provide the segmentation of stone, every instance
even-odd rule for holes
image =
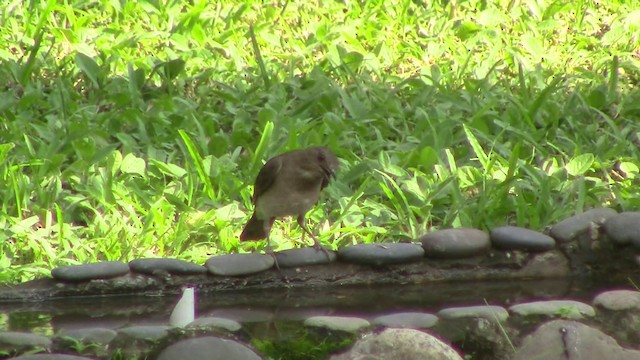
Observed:
[[[490,239],[488,234],[480,230],[474,229],[459,228],[457,229],[449,229],[441,230],[423,235],[420,239],[425,252],[425,256],[429,258],[452,258],[450,259],[470,257],[481,255],[489,251],[491,244]]]
[[[125,275],[129,273],[129,266],[123,262],[117,261],[106,261],[102,262],[77,265],[61,266],[56,268],[51,271],[52,278],[63,281],[76,282],[87,281],[97,279],[109,279]]]
[[[456,307],[447,308],[440,310],[437,314],[439,318],[446,319],[477,318],[482,318],[494,321],[503,322],[510,316],[504,307],[499,306],[485,305],[480,305],[478,306]]]
[[[381,266],[407,263],[421,260],[424,256],[424,251],[419,245],[408,243],[375,243],[373,244],[359,244],[342,248],[338,253],[338,258],[344,262],[368,265],[377,266]]]
[[[545,359],[569,359],[592,360],[612,359],[621,360],[635,360],[640,359],[640,351],[626,349],[622,347],[611,337],[599,330],[576,321],[568,320],[553,320],[542,325],[531,334],[524,338],[514,357],[515,360]]]
[[[211,257],[206,261],[205,266],[209,272],[215,275],[228,276],[235,276],[252,274],[268,270],[274,266],[274,260],[271,255],[255,253],[247,253],[245,254],[229,254]]]
[[[425,328],[430,328],[436,325],[438,321],[438,317],[432,314],[416,312],[405,312],[401,313],[390,314],[376,317],[372,320],[372,324],[382,326],[398,328],[412,328],[416,329]]]
[[[155,325],[142,325],[138,326],[133,326],[122,328],[118,330],[118,336],[125,335],[129,338],[133,339],[142,340],[147,340],[154,341],[159,340],[167,336],[170,328],[169,326]]]
[[[52,341],[47,337],[40,335],[27,332],[19,332],[9,331],[7,332],[0,332],[0,351],[4,350],[4,351],[20,349],[48,348],[52,345]]]
[[[640,212],[623,212],[608,218],[603,225],[604,231],[609,239],[620,245],[633,244],[635,247],[640,248]]]
[[[9,359],[12,360],[92,360],[92,358],[85,357],[72,355],[60,354],[34,354],[30,355],[23,355]]]
[[[97,327],[95,328],[86,328],[67,330],[61,330],[57,335],[58,338],[70,338],[81,342],[85,344],[97,344],[106,345],[110,343],[116,336],[117,332],[111,329],[105,328],[101,328]]]
[[[355,317],[326,316],[325,316],[316,316],[305,319],[304,325],[310,327],[315,327],[326,328],[331,330],[348,332],[350,333],[354,333],[362,329],[370,326],[370,323],[366,320],[361,318]]]
[[[604,223],[609,218],[618,214],[615,210],[608,208],[594,208],[563,220],[551,227],[550,231],[550,235],[559,242],[567,242],[573,240],[579,235],[589,230],[593,224],[600,225]]]
[[[503,226],[492,229],[490,233],[490,238],[494,247],[501,250],[520,250],[532,252],[541,252],[550,250],[555,247],[555,240],[551,237],[539,232],[524,228],[512,226]]]
[[[199,317],[189,324],[188,323],[187,328],[207,328],[205,329],[216,328],[223,329],[232,332],[238,332],[241,328],[241,324],[234,320],[216,317]]]
[[[545,300],[525,303],[514,305],[509,308],[509,311],[517,315],[524,316],[539,315],[560,317],[574,319],[582,319],[586,317],[591,317],[595,316],[595,312],[594,308],[587,304],[581,302],[570,300]]]
[[[304,266],[327,264],[333,262],[335,262],[337,257],[334,251],[326,249],[318,249],[311,247],[307,247],[303,248],[297,248],[276,252],[275,254],[278,264],[282,268],[287,268]]]
[[[174,360],[178,359],[203,360],[261,360],[262,358],[247,346],[233,340],[209,336],[204,337],[200,337],[183,340],[173,344],[162,350],[156,360]]]
[[[192,275],[203,274],[207,272],[207,270],[204,266],[182,260],[169,258],[142,258],[130,261],[129,264],[131,271],[150,275],[153,275],[159,273],[166,273],[174,275]]]
[[[626,290],[613,290],[600,293],[593,299],[593,305],[608,310],[615,311],[636,310],[640,310],[640,291]]]
[[[402,329],[388,328],[379,333],[375,333],[367,334],[355,343],[352,348],[341,354],[335,355],[329,358],[331,360],[362,360],[385,359],[422,360],[426,359],[433,360],[462,360],[463,358],[452,348],[445,343],[434,336],[418,330],[412,329]]]

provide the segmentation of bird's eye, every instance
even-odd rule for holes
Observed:
[[[325,155],[324,152],[319,152],[318,155],[318,159],[322,161],[326,160],[325,159]]]

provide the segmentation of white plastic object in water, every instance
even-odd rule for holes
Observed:
[[[183,327],[190,323],[194,320],[195,314],[194,287],[187,287],[183,289],[182,296],[174,308],[170,317],[169,324],[174,327]]]

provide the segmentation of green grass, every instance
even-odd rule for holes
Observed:
[[[0,11],[0,245],[0,282],[17,282],[48,274],[51,267],[102,260],[127,260],[150,256],[170,256],[201,262],[213,254],[255,250],[263,244],[239,244],[237,237],[251,210],[251,184],[265,159],[287,150],[319,144],[327,145],[341,158],[342,170],[309,217],[322,242],[335,248],[354,243],[410,239],[433,229],[464,226],[486,229],[506,223],[538,229],[590,207],[611,206],[618,210],[640,209],[637,180],[640,137],[640,9],[638,1],[437,1],[218,2],[194,1],[57,1],[27,2],[10,0]],[[299,245],[303,232],[292,222],[278,222],[271,237],[279,250]]]

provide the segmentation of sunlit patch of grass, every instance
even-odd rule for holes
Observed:
[[[610,206],[620,210],[638,210],[637,178],[640,57],[640,13],[628,3],[475,1],[424,3],[402,0],[354,2],[168,2],[109,2],[101,4],[9,1],[0,15],[0,65],[0,209],[0,281],[15,282],[43,275],[56,265],[153,256],[173,256],[200,262],[219,252],[252,251],[263,244],[239,243],[237,237],[251,210],[251,185],[263,161],[286,150],[318,144],[328,145],[341,159],[342,171],[307,218],[323,243],[334,248],[354,243],[412,239],[431,229],[460,226],[486,228],[507,223],[540,229],[568,215],[596,206]],[[298,245],[303,233],[294,222],[277,222],[273,239],[279,249]]]

